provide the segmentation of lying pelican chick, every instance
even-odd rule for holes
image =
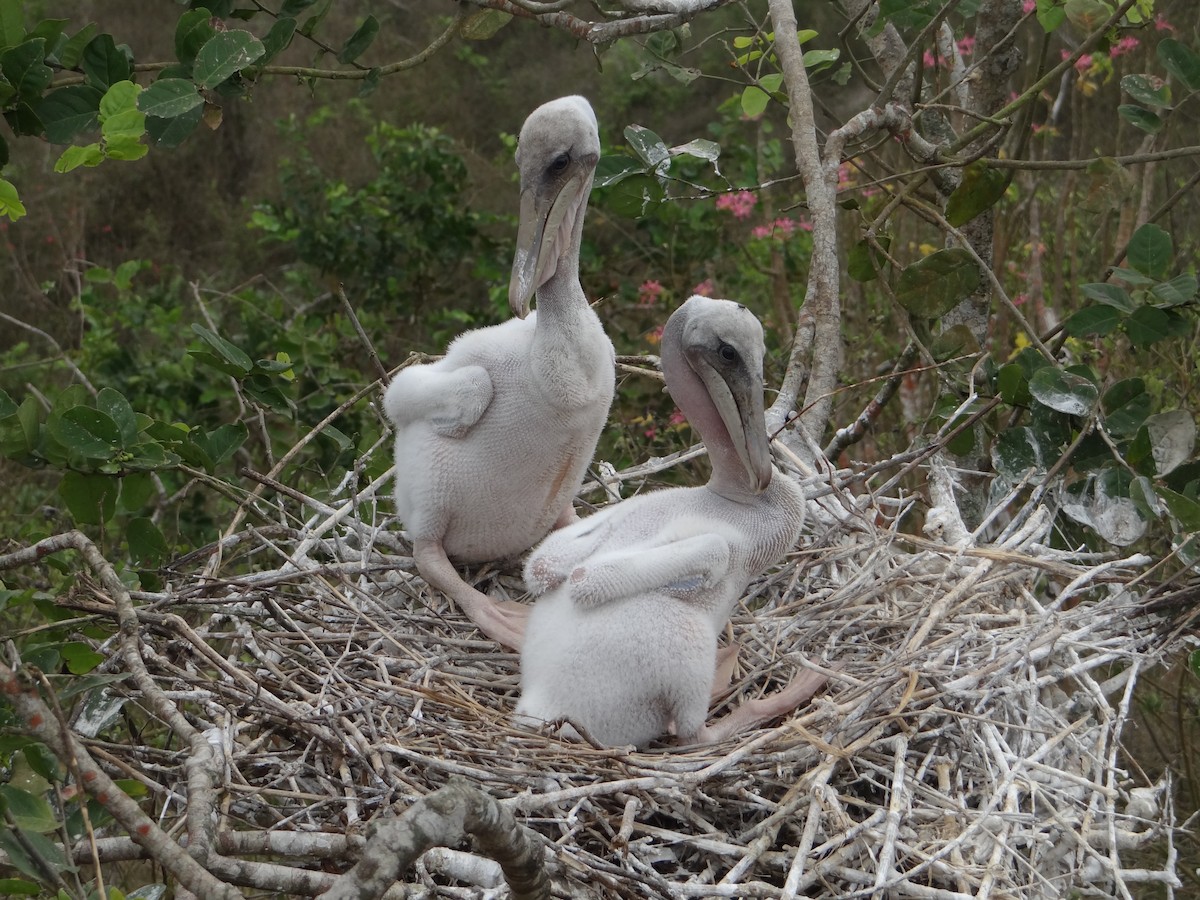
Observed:
[[[519,229],[509,293],[510,306],[517,318],[458,336],[439,362],[405,368],[389,383],[383,406],[396,431],[395,505],[414,543],[414,560],[427,583],[447,594],[486,635],[518,650],[527,606],[497,602],[465,583],[450,562],[475,563],[513,557],[531,548],[553,527],[576,520],[572,504],[607,417],[614,386],[614,350],[578,281],[580,235],[600,150],[596,118],[587,100],[573,95],[542,105],[529,116],[520,132],[517,156],[521,188]],[[530,315],[530,297],[536,290],[537,312]]]
[[[718,636],[750,579],[780,560],[797,542],[804,517],[804,496],[793,480],[773,470],[764,420],[762,373],[763,331],[755,315],[737,302],[693,296],[670,317],[662,335],[661,358],[667,389],[703,439],[712,463],[712,479],[703,487],[663,489],[617,503],[550,535],[533,551],[524,569],[528,586],[539,597],[529,617],[521,657],[521,694],[516,710],[518,720],[547,722],[565,719],[602,745],[643,745],[674,728],[683,743],[712,742],[790,711],[812,695],[825,679],[804,675],[776,695],[745,703],[711,727],[704,724],[714,681]]]

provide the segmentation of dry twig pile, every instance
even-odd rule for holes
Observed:
[[[1011,509],[1008,529],[989,545],[907,538],[888,528],[870,501],[834,491],[812,506],[810,537],[783,567],[754,584],[732,624],[743,651],[728,703],[778,687],[802,665],[828,673],[828,687],[794,719],[713,747],[635,752],[571,744],[509,726],[518,683],[517,657],[474,637],[466,622],[415,575],[408,546],[390,527],[386,479],[359,486],[350,475],[336,507],[296,494],[274,498],[279,526],[244,529],[178,563],[163,592],[127,594],[98,557],[74,604],[122,622],[109,669],[134,675],[111,686],[109,701],[77,712],[70,726],[84,739],[78,751],[108,773],[141,779],[153,796],[143,810],[222,883],[298,896],[323,892],[361,849],[371,820],[390,817],[458,776],[486,791],[538,834],[557,897],[985,897],[1132,896],[1139,881],[1176,885],[1173,852],[1158,869],[1132,863],[1135,849],[1158,838],[1171,847],[1170,786],[1139,783],[1122,771],[1120,743],[1138,673],[1159,660],[1152,618],[1138,615],[1130,582],[1148,560],[1074,557],[1045,546],[1049,516],[1043,508]],[[503,885],[494,862],[444,849],[424,856],[412,878],[431,896],[479,896]],[[153,747],[131,736],[115,740],[114,716],[123,703],[131,723],[155,716],[173,735]],[[514,569],[476,572],[478,587],[500,598],[522,594]],[[108,837],[96,843],[101,860],[147,855],[130,838]]]

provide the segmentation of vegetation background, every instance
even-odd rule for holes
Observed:
[[[25,213],[0,222],[0,535],[15,548],[79,526],[136,582],[151,590],[159,565],[216,539],[258,483],[320,420],[342,411],[277,477],[320,495],[387,435],[365,389],[378,377],[335,286],[339,283],[385,366],[441,351],[454,333],[503,319],[515,215],[515,135],[530,109],[565,92],[587,95],[597,112],[606,154],[586,226],[582,279],[621,355],[651,355],[668,312],[695,290],[747,302],[768,325],[768,384],[784,380],[809,281],[814,235],[790,142],[787,95],[761,3],[724,4],[685,25],[595,46],[558,28],[484,18],[416,66],[380,77],[368,68],[419,54],[448,30],[456,4],[352,0],[290,4],[319,20],[310,39],[298,34],[273,64],[341,69],[355,76],[252,75],[208,92],[186,141],[59,172],[66,143],[22,131],[11,99],[4,178],[18,189]],[[968,421],[951,449],[1002,476],[989,482],[1008,491],[1028,463],[1058,493],[1062,545],[1140,546],[1162,560],[1157,580],[1175,591],[1193,582],[1199,524],[1193,412],[1199,405],[1195,276],[1200,233],[1199,76],[1190,57],[1166,66],[1160,42],[1200,49],[1200,9],[1190,0],[1124,4],[1145,15],[1100,35],[1096,46],[1009,114],[1016,124],[992,153],[1027,165],[976,169],[995,226],[985,255],[1013,306],[991,305],[985,334],[933,347],[950,311],[906,301],[903,277],[943,248],[946,223],[930,215],[881,216],[919,168],[888,139],[863,140],[839,174],[840,337],[844,359],[822,443],[842,466],[872,466]],[[1186,654],[1143,693],[1138,766],[1176,769],[1185,806],[1200,807],[1200,657]],[[5,572],[0,601],[4,633],[45,671],[81,677],[91,670],[93,633],[59,625],[54,603],[73,577],[55,567]],[[882,78],[864,75],[870,53],[847,23],[848,3],[796,3],[807,44],[818,126],[825,134],[871,103]],[[175,60],[183,4],[9,2],[26,24],[62,18],[64,36],[95,22],[140,63]],[[1014,33],[1020,61],[1003,93],[1016,95],[1090,39],[1115,3],[1037,0]],[[621,467],[686,447],[692,438],[655,382],[626,376],[598,457]],[[132,431],[117,453],[77,453],[71,428],[96,425],[83,406]],[[218,5],[223,28],[268,33],[277,3]],[[945,102],[953,63],[932,38],[917,46],[925,84]],[[948,15],[960,61],[983,51],[973,38],[983,0]],[[907,38],[918,36],[940,3],[883,3]],[[855,442],[835,443],[887,382],[892,388]],[[1040,334],[1057,352],[1056,382],[1048,388],[1033,343]],[[924,133],[970,124],[932,103]],[[962,405],[978,375],[1002,406]],[[0,744],[10,780],[27,743]],[[931,208],[945,209],[945,194],[924,185],[910,188]],[[345,51],[370,19],[377,27],[357,56]],[[662,148],[692,147],[662,166],[649,159]],[[938,280],[908,286],[908,297],[939,293]],[[1185,448],[1167,465],[1162,454],[1168,435]],[[920,497],[925,482],[910,474],[905,486]],[[920,530],[922,503],[905,527]],[[1113,161],[1140,153],[1141,165]]]

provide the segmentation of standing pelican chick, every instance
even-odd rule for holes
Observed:
[[[503,559],[526,552],[552,529],[576,519],[572,504],[607,417],[614,386],[614,350],[578,281],[582,226],[600,150],[596,118],[587,99],[573,95],[542,105],[529,116],[521,130],[516,158],[520,172],[520,219],[509,293],[514,320],[459,335],[439,362],[405,368],[392,380],[384,396],[384,408],[396,431],[395,497],[398,512],[413,542],[416,565],[428,584],[445,592],[486,635],[518,650],[527,607],[497,602],[465,583],[450,562],[471,563]],[[530,315],[530,298],[536,292],[537,311]]]
[[[718,636],[750,579],[781,559],[797,542],[804,519],[804,496],[793,480],[773,470],[764,420],[762,373],[763,333],[757,318],[739,303],[694,295],[670,316],[662,335],[661,362],[668,391],[703,439],[712,463],[712,479],[703,487],[663,489],[617,503],[547,537],[530,556],[524,573],[531,592],[541,595],[530,614],[521,655],[521,695],[515,711],[519,720],[569,720],[602,745],[643,745],[673,728],[685,743],[714,741],[789,711],[811,696],[825,679],[802,676],[776,695],[744,704],[712,727],[705,724],[716,664]]]

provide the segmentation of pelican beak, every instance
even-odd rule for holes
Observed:
[[[525,188],[521,193],[519,227],[509,289],[510,308],[515,316],[523,319],[529,314],[533,295],[539,286],[555,274],[559,259],[569,246],[576,219],[586,197],[587,179],[584,173],[578,173],[565,180],[557,190],[543,194],[534,187]]]
[[[702,379],[730,438],[733,447],[744,468],[755,494],[760,493],[769,486],[773,473],[771,451],[765,428],[763,389],[761,378],[742,365],[726,376],[706,361],[700,359],[694,368]]]

